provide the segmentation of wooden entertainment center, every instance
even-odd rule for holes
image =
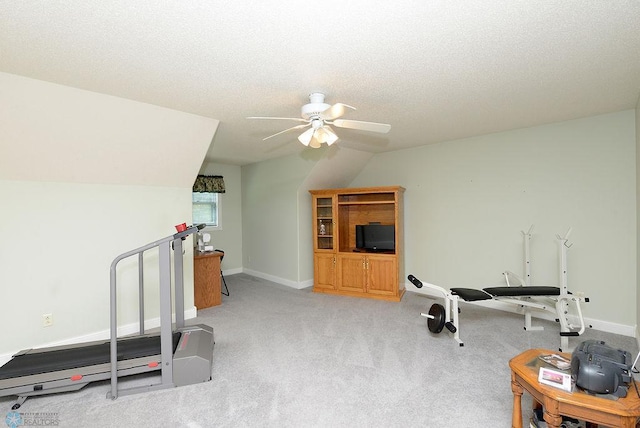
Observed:
[[[313,219],[314,263],[314,292],[373,298],[392,301],[400,301],[404,293],[404,269],[402,240],[403,236],[402,219],[403,194],[405,189],[399,186],[353,188],[311,190]],[[393,250],[374,252],[359,250],[356,246],[356,226],[369,224],[394,225],[395,246]]]

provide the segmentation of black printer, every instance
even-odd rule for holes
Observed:
[[[632,357],[629,352],[607,346],[604,341],[587,340],[580,343],[572,353],[571,366],[571,372],[577,386],[592,394],[610,394],[620,397],[625,397],[632,378]]]

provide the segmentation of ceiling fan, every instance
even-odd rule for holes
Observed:
[[[302,106],[301,111],[301,118],[275,117],[247,117],[252,119],[294,120],[305,123],[284,130],[263,139],[263,141],[289,131],[309,127],[311,127],[298,136],[298,140],[304,145],[314,148],[318,148],[324,143],[330,146],[339,139],[329,124],[337,127],[381,133],[388,133],[392,125],[379,123],[352,120],[338,119],[345,114],[347,108],[355,111],[355,107],[340,103],[329,105],[324,102],[325,95],[321,93],[311,93],[309,96],[310,103]]]

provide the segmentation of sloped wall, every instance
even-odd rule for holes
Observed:
[[[176,111],[156,106],[57,85],[0,72],[1,107],[0,119],[0,178],[14,180],[186,187],[191,186],[218,126],[217,120]]]
[[[0,347],[0,360],[19,349],[105,337],[109,326],[109,269],[111,261],[119,254],[173,234],[175,224],[191,221],[191,187],[218,125],[216,120],[4,73],[0,74],[0,227],[3,244],[0,248],[1,300],[7,304],[0,314],[0,325],[5,326]],[[131,273],[133,266],[124,264],[118,314],[121,326],[134,323],[137,318],[137,284]],[[145,298],[148,319],[158,317],[157,273],[152,267],[157,256],[149,253],[147,260],[149,282]],[[185,262],[186,307],[193,311],[193,274],[191,246],[186,245]],[[42,327],[42,314],[53,313],[54,326]]]
[[[340,146],[338,142],[327,150],[325,156],[316,163],[300,187],[298,194],[298,201],[300,222],[299,241],[299,278],[307,286],[312,286],[314,273],[313,260],[313,235],[312,230],[314,226],[312,220],[311,196],[308,190],[349,187],[349,183],[358,175],[374,155],[371,153],[350,149]]]
[[[299,154],[249,165],[242,167],[243,264],[245,272],[296,288],[311,286],[313,277],[311,197],[307,190],[318,188],[344,187],[355,177],[370,158],[371,154],[343,148],[336,145],[329,148],[315,149],[308,149]]]

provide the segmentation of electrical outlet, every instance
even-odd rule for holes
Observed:
[[[53,325],[53,318],[52,314],[43,314],[43,327],[47,327]]]

